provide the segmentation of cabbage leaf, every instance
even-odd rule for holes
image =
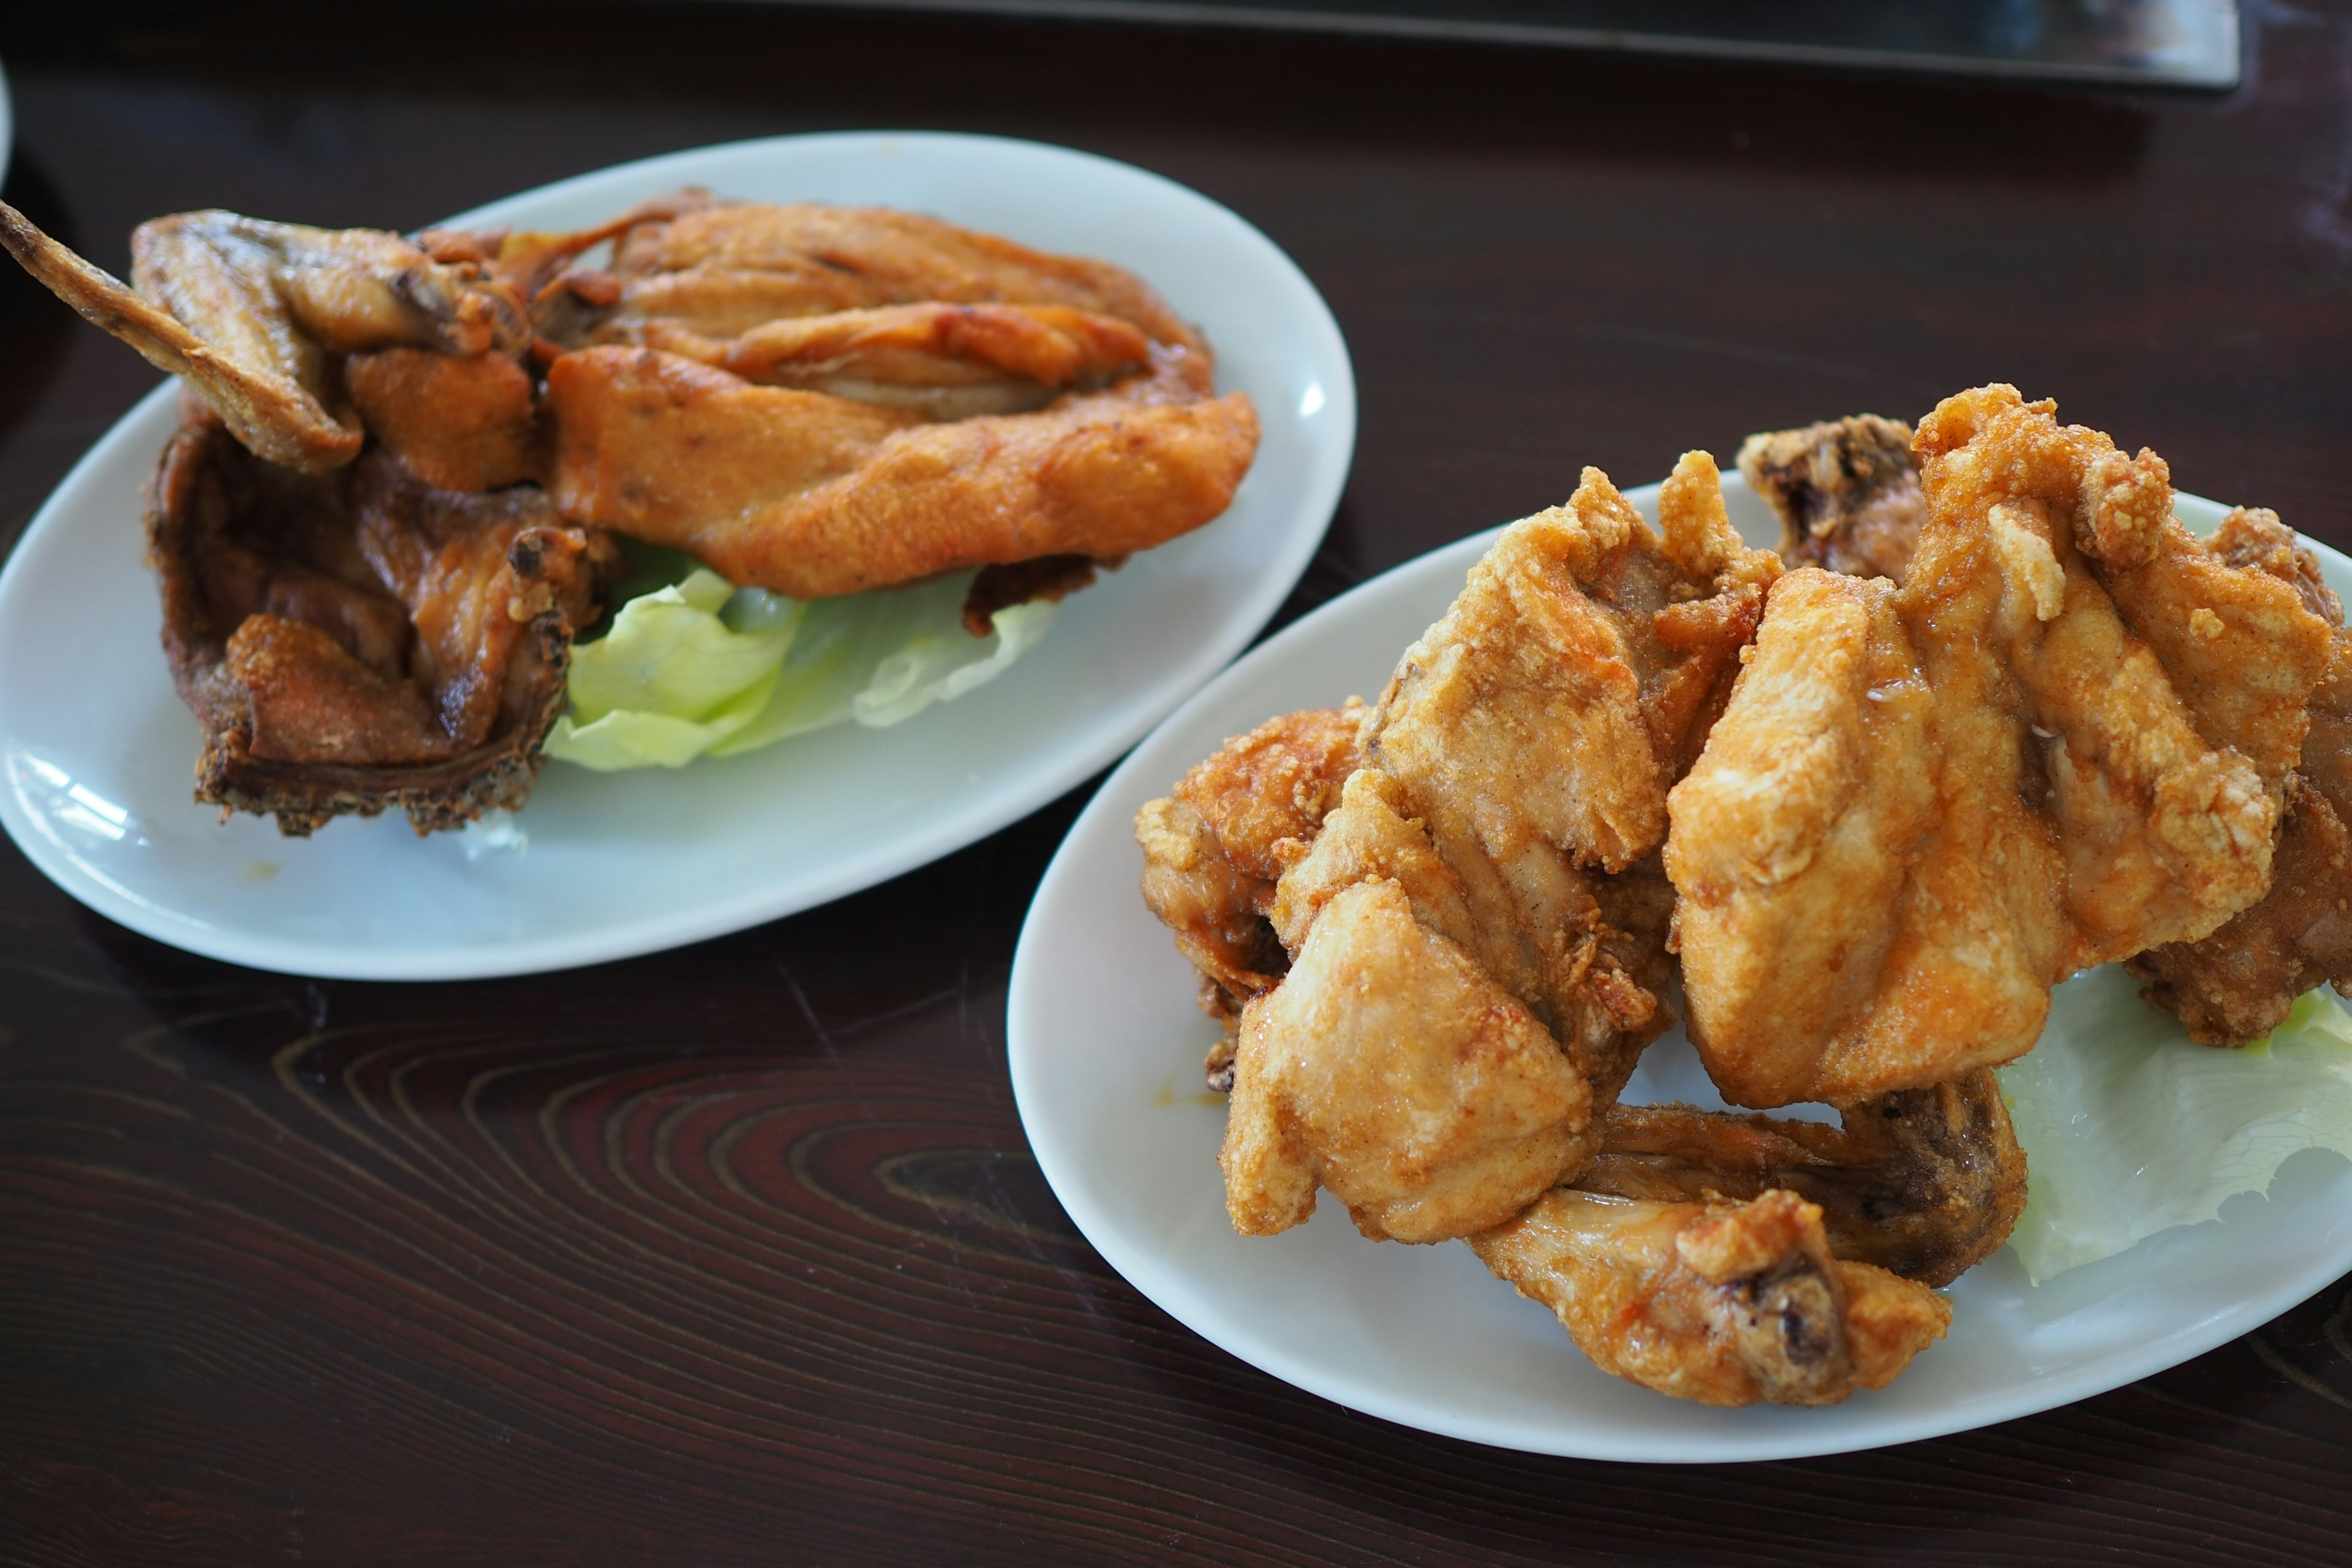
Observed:
[[[2266,1191],[2280,1163],[2304,1148],[2326,1148],[2352,1158],[2352,1015],[2324,987],[2299,998],[2284,1022],[2265,1039],[2233,1050],[2191,1043],[2177,1020],[2147,1005],[2120,966],[2109,965],[2078,976],[2056,990],[2047,1027],[2036,1049],[1998,1072],[2028,1164],[2029,1201],[2011,1241],[2034,1283],[2124,1250],[2160,1230],[2212,1219],[2231,1195]]]
[[[719,575],[676,556],[629,586],[605,636],[572,647],[568,707],[543,747],[547,754],[597,771],[683,765],[700,756],[730,756],[842,721],[885,728],[986,683],[1044,639],[1057,606],[1039,601],[997,611],[988,637],[974,637],[962,626],[961,607],[973,574],[967,572],[911,585],[805,603],[757,589],[736,589]]]

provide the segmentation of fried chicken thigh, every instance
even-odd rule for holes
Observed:
[[[2218,563],[2171,519],[2168,478],[2152,452],[2127,460],[2099,433],[2056,425],[2050,409],[1994,386],[1947,399],[1919,431],[1929,518],[1902,586],[1801,569],[1776,585],[1750,658],[1699,761],[1674,794],[1665,865],[1682,900],[1675,917],[1694,1040],[1727,1100],[1751,1106],[1856,1100],[1940,1081],[2021,1055],[2039,1036],[2053,985],[2079,968],[2207,934],[2268,890],[2288,733],[2327,656],[2326,626],[2274,578]],[[2231,667],[2264,666],[2250,692],[2218,690]],[[2177,686],[2159,654],[2191,637]]]
[[[1580,1349],[1601,1369],[1664,1394],[1716,1405],[1835,1404],[1860,1388],[1883,1388],[1949,1326],[1950,1305],[1928,1289],[1881,1268],[1832,1257],[1818,1206],[1786,1190],[1770,1190],[1746,1203],[1662,1202],[1564,1190],[1549,1192],[1514,1219],[1469,1239],[1471,1247],[1497,1276],[1554,1311]]]
[[[1741,545],[1725,520],[1712,461],[1686,457],[1662,502],[1663,538],[1593,469],[1570,503],[1507,529],[1446,616],[1408,651],[1365,731],[1364,763],[1275,888],[1268,913],[1293,967],[1244,1009],[1223,1163],[1235,1226],[1256,1235],[1305,1219],[1318,1182],[1341,1197],[1367,1234],[1428,1242],[1496,1225],[1581,1164],[1640,1048],[1666,1026],[1664,936],[1672,901],[1653,858],[1664,826],[1664,792],[1717,708],[1777,562]]]

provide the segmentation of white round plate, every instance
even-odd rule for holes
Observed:
[[[682,153],[583,176],[461,215],[457,226],[583,226],[682,184],[761,201],[811,199],[917,209],[1053,251],[1105,257],[1139,272],[1217,349],[1221,388],[1248,391],[1263,421],[1262,447],[1228,513],[1200,531],[1141,555],[1066,604],[1049,638],[998,680],[887,731],[840,726],[740,758],[608,776],[551,762],[518,823],[528,847],[493,850],[456,833],[418,839],[401,816],[336,820],[307,841],[282,837],[268,820],[217,817],[191,800],[200,729],[174,694],[159,646],[158,594],[140,562],[142,489],[174,423],[173,387],[158,388],[88,453],[35,519],[0,578],[0,821],[38,868],[94,910],[161,942],[254,967],[341,978],[453,979],[569,967],[658,950],[747,927],[863,889],[967,845],[1045,804],[1108,763],[1244,647],[1280,605],[1322,537],[1351,461],[1356,410],[1350,364],[1338,327],[1310,282],[1267,238],[1227,209],[1160,176],[1098,157],[1030,142],[960,135],[860,133],[771,139]]]
[[[1547,1309],[1518,1297],[1462,1245],[1417,1247],[1366,1241],[1328,1196],[1311,1223],[1270,1238],[1239,1237],[1228,1224],[1216,1160],[1223,1122],[1223,1098],[1202,1092],[1202,1059],[1217,1031],[1195,1007],[1196,978],[1139,899],[1134,813],[1228,738],[1281,712],[1378,695],[1401,651],[1447,608],[1492,533],[1444,547],[1357,588],[1257,647],[1175,713],[1116,771],[1076,824],[1045,875],[1024,928],[1011,981],[1007,1042],[1017,1105],[1041,1170],[1083,1234],[1131,1284],[1203,1338],[1276,1376],[1349,1407],[1428,1431],[1505,1447],[1596,1458],[1675,1462],[1759,1460],[1863,1449],[1947,1434],[2048,1409],[2149,1375],[2255,1328],[2352,1268],[2352,1165],[2329,1154],[2300,1154],[2284,1165],[2269,1196],[2231,1199],[2219,1221],[2174,1230],[2034,1289],[2008,1248],[1955,1283],[1953,1327],[1890,1387],[1823,1409],[1718,1409],[1665,1397],[1599,1371],[1580,1352]],[[1722,1105],[1679,1028],[1650,1048],[1626,1092],[1628,1101]],[[1778,526],[1733,474],[1725,485],[1732,518],[1752,543],[1774,543]],[[2179,514],[2200,531],[2217,523],[2224,509],[2184,495]],[[2315,545],[2337,592],[2352,595],[2352,560]],[[1628,493],[1654,520],[1656,487]]]

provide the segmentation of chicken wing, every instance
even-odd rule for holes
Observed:
[[[157,367],[187,379],[249,450],[289,468],[323,473],[356,458],[365,435],[337,388],[333,355],[415,347],[454,357],[521,352],[529,334],[520,298],[471,265],[444,265],[399,236],[371,230],[328,231],[204,210],[142,224],[132,239],[134,290],[48,237],[13,209],[0,204],[0,241],[29,272],[92,322],[133,347]]]
[[[1700,1110],[1685,1105],[1617,1105],[1610,1110],[1601,1150],[1570,1184],[1582,1193],[1665,1202],[1749,1201],[1775,1189],[1786,1189],[1821,1207],[1831,1250],[1840,1259],[1865,1262],[1931,1286],[1945,1286],[2003,1245],[2023,1208],[2027,1169],[1992,1072],[1979,1069],[1944,1085],[1895,1093],[1843,1107],[1842,1125]]]
[[[1749,486],[1770,504],[1782,523],[1781,559],[1790,567],[1808,565],[1864,577],[1884,576],[1900,584],[1927,512],[1911,449],[1913,429],[1900,421],[1863,414],[1796,429],[1751,435],[1741,447],[1737,464]]]
[[[1470,1246],[1496,1275],[1552,1310],[1580,1349],[1602,1370],[1667,1394],[1717,1405],[1835,1404],[1858,1388],[1883,1388],[1949,1326],[1950,1305],[1926,1287],[1866,1263],[1833,1258],[1818,1206],[1786,1190],[1769,1190],[1745,1204],[1658,1202],[1557,1189],[1501,1226],[1470,1238]]]
[[[1252,1234],[1303,1220],[1318,1180],[1344,1199],[1367,1234],[1433,1241],[1494,1225],[1581,1164],[1640,1048],[1667,1026],[1669,891],[1654,862],[1665,789],[1717,704],[1777,562],[1742,546],[1727,526],[1711,459],[1688,455],[1662,500],[1662,537],[1593,469],[1570,503],[1506,529],[1445,616],[1408,650],[1366,731],[1365,762],[1275,889],[1268,913],[1294,963],[1286,978],[1244,1010],[1227,1136],[1227,1199],[1237,1226]],[[1509,1074],[1449,1082],[1433,1065],[1458,1058],[1512,1063]],[[1426,1088],[1408,1115],[1391,1097],[1400,1074]],[[1419,1127],[1411,1139],[1371,1120],[1366,1107]]]
[[[1748,1106],[1867,1098],[2011,1059],[2038,1037],[2052,985],[2079,968],[2207,934],[2266,892],[2284,784],[2281,741],[2321,672],[2326,629],[2282,583],[2217,563],[2171,521],[2168,479],[2152,452],[2126,460],[2102,434],[2058,424],[2004,386],[1948,398],[1918,435],[1930,517],[1902,586],[1800,570],[1776,586],[1750,659],[1701,758],[1674,795],[1665,865],[1683,900],[1676,915],[1693,1037],[1726,1098]],[[2154,630],[2203,584],[2214,601],[2189,633],[2228,651],[2179,653],[2188,693],[2174,685],[2155,645],[2135,634],[2120,601]],[[2205,690],[2208,672],[2267,660],[2251,696]]]

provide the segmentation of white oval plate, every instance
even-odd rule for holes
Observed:
[[[1270,1238],[1242,1238],[1229,1226],[1215,1158],[1224,1124],[1222,1098],[1202,1092],[1201,1061],[1217,1031],[1194,1005],[1195,976],[1139,900],[1134,813],[1228,738],[1281,712],[1377,695],[1402,650],[1445,611],[1492,533],[1449,545],[1357,588],[1257,647],[1177,711],[1116,771],[1076,824],[1041,883],[1017,949],[1009,994],[1009,1062],[1019,1110],[1041,1170],[1083,1234],[1131,1284],[1201,1336],[1274,1375],[1346,1406],[1431,1432],[1506,1447],[1595,1458],[1675,1462],[1757,1460],[1850,1451],[1948,1434],[2054,1407],[2157,1373],[2259,1326],[2352,1268],[2352,1165],[2326,1154],[2300,1154],[2284,1164],[2269,1197],[2233,1198],[2219,1221],[2168,1232],[2035,1289],[2007,1248],[1955,1283],[1953,1329],[1889,1387],[1825,1409],[1718,1409],[1667,1398],[1601,1372],[1578,1351],[1549,1311],[1493,1278],[1465,1245],[1416,1247],[1365,1241],[1330,1200],[1309,1224]],[[1722,1106],[1679,1028],[1648,1051],[1624,1098]],[[1734,474],[1725,483],[1731,517],[1752,543],[1770,545],[1778,527]],[[2200,532],[2219,522],[2223,508],[2183,495],[2179,514]],[[2315,544],[2338,593],[2352,594],[2352,561]],[[1654,520],[1656,486],[1628,493]]]
[[[1341,333],[1311,283],[1268,239],[1230,211],[1171,181],[1112,161],[1035,143],[961,135],[862,133],[771,139],[682,153],[582,176],[463,214],[453,224],[583,227],[651,195],[692,183],[745,198],[883,205],[930,213],[1049,250],[1109,258],[1146,277],[1217,349],[1221,386],[1252,395],[1265,432],[1255,463],[1224,517],[1130,563],[1066,603],[1050,637],[999,680],[887,731],[840,726],[740,758],[608,776],[551,762],[519,824],[528,848],[490,851],[453,833],[418,840],[401,816],[340,820],[301,841],[251,816],[223,822],[191,800],[200,729],[175,697],[160,647],[157,591],[140,562],[142,489],[174,423],[173,386],[161,387],[100,440],[40,510],[0,576],[0,822],[38,868],[86,905],[148,936],[211,956],[271,970],[354,979],[454,979],[569,967],[663,949],[753,925],[860,889],[959,848],[1040,806],[1104,767],[1238,652],[1276,610],[1311,557],[1336,505],[1353,452],[1356,394]]]

